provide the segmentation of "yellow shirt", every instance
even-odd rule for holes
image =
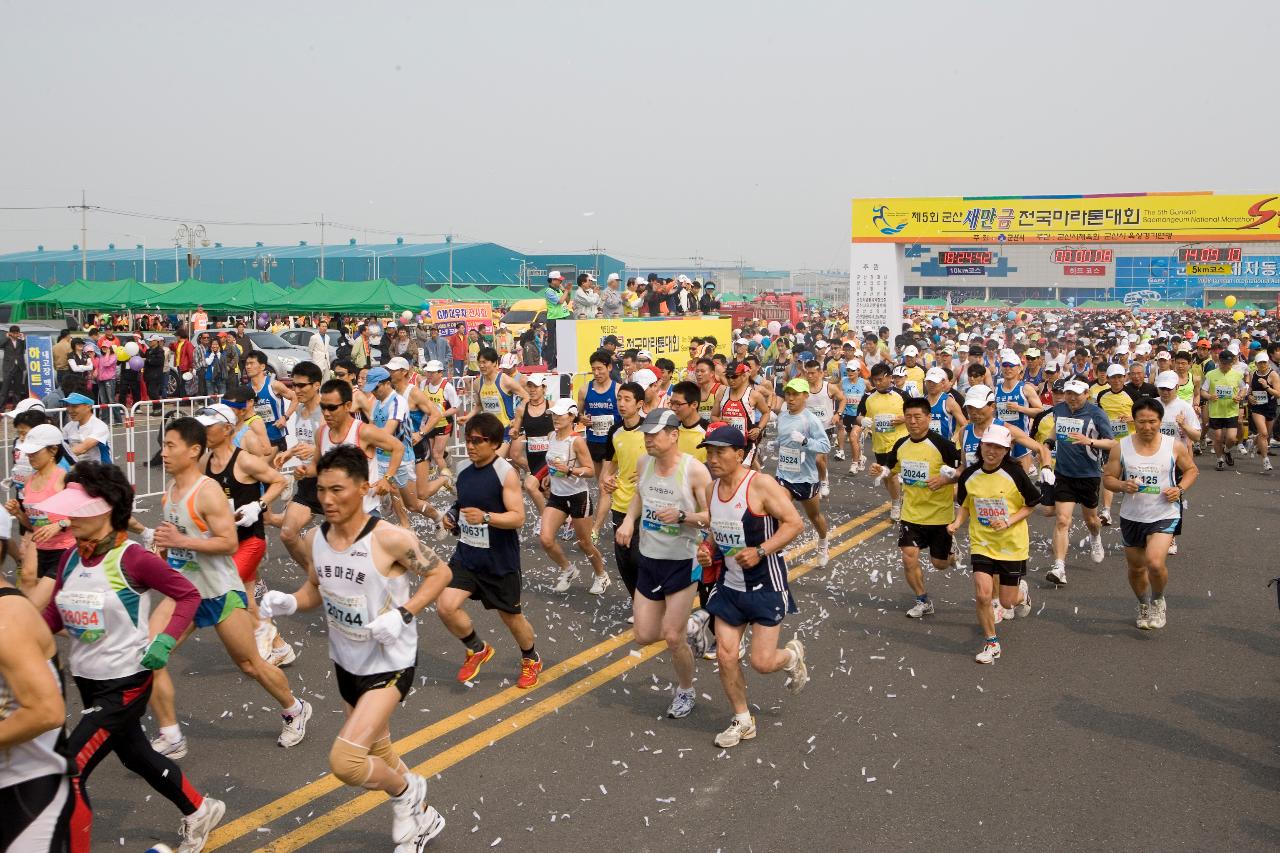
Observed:
[[[706,463],[706,448],[697,447],[705,439],[705,430],[700,423],[691,428],[681,425],[679,429],[678,444],[681,451],[692,456],[701,462]]]
[[[862,418],[864,427],[868,425],[868,420],[873,430],[872,439],[872,448],[875,453],[888,453],[897,441],[907,434],[905,424],[893,426],[889,423],[893,417],[902,417],[904,409],[905,396],[900,389],[892,388],[888,392],[870,391],[859,404],[857,415]]]
[[[1133,400],[1127,392],[1123,391],[1116,393],[1108,387],[1097,395],[1097,403],[1109,419],[1114,438],[1118,440],[1130,434],[1127,418],[1132,418]]]
[[[500,373],[493,382],[482,378],[479,390],[480,406],[482,411],[495,415],[505,427],[510,424],[510,418],[507,413],[505,401],[498,385],[501,379]]]
[[[611,509],[623,513],[627,512],[636,487],[636,472],[638,461],[646,455],[643,434],[639,429],[639,422],[633,427],[627,427],[620,421],[610,434],[606,452],[606,459],[611,459],[617,464],[617,486],[612,496]]]
[[[954,444],[946,441],[936,432],[931,431],[917,442],[908,435],[898,440],[890,452],[888,466],[901,474],[903,486],[902,520],[919,525],[947,525],[954,519],[954,486],[946,486],[935,491],[928,488],[927,480],[938,475],[945,464],[956,468],[962,465],[960,452]]]
[[[918,366],[906,367],[906,382],[904,386],[904,390],[908,397],[920,397],[925,395],[925,388],[924,384],[925,370]]]
[[[1032,437],[1037,441],[1051,448],[1051,458],[1050,467],[1054,467],[1056,463],[1056,419],[1052,411],[1052,403],[1047,408],[1043,410],[1043,414],[1037,416],[1038,420],[1034,422],[1034,433]]]
[[[992,472],[986,472],[980,464],[967,469],[957,486],[957,502],[969,511],[970,552],[974,555],[982,555],[994,560],[1016,562],[1029,559],[1029,534],[1026,519],[998,531],[990,526],[992,520],[999,518],[1009,519],[1021,509],[1039,502],[1040,496],[1039,490],[1020,466],[1007,457],[1001,467]]]

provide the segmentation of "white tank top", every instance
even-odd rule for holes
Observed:
[[[561,440],[553,433],[547,436],[548,448],[546,452],[546,462],[567,462],[572,467],[578,467],[578,461],[573,452],[576,434],[570,433],[569,439]],[[588,485],[581,476],[558,473],[552,469],[550,487],[552,495],[563,496],[571,496],[587,491]]]
[[[1140,489],[1137,493],[1124,495],[1120,513],[1120,518],[1138,522],[1152,522],[1176,519],[1181,515],[1181,502],[1169,502],[1162,494],[1163,490],[1175,486],[1176,480],[1174,445],[1175,439],[1162,433],[1158,450],[1152,456],[1144,456],[1137,453],[1132,435],[1122,438],[1119,447],[1121,455],[1121,480],[1137,479]]]
[[[299,404],[289,422],[286,437],[286,447],[291,448],[299,444],[316,446],[318,434],[323,424],[322,412],[318,403],[309,415],[305,413],[303,406]],[[303,463],[301,459],[294,457],[287,462],[282,470],[290,470],[301,467]]]
[[[198,589],[202,599],[214,599],[232,591],[245,592],[231,555],[200,554],[186,549],[168,548],[166,557],[171,567],[185,575]],[[172,486],[166,491],[163,507],[164,520],[175,525],[182,534],[203,539],[211,538],[208,527],[195,510],[195,497],[199,489],[207,483],[222,497],[222,488],[209,477],[202,475],[187,493],[175,499]]]
[[[68,773],[68,761],[56,752],[56,745],[64,729],[58,727],[7,749],[0,749],[0,789],[45,776]],[[19,709],[19,705],[6,681],[0,675],[0,720],[6,719]],[[60,678],[53,664],[51,660],[47,664],[54,679]]]
[[[834,414],[834,403],[829,391],[829,384],[824,377],[819,391],[811,391],[806,404],[806,408],[818,417],[825,430]]]
[[[125,678],[142,671],[141,660],[148,645],[148,622],[151,597],[130,587],[122,567],[124,555],[130,547],[142,547],[130,541],[106,553],[96,566],[86,566],[74,548],[67,564],[62,587],[54,600],[71,641],[69,652],[69,665],[74,676],[95,680],[107,680]]]
[[[671,475],[662,476],[657,473],[656,460],[648,456],[638,478],[638,491],[641,498],[641,511],[639,545],[641,553],[648,558],[670,560],[693,559],[698,543],[697,533],[690,525],[661,522],[655,515],[663,508],[677,508],[689,513],[696,511],[696,504],[688,481],[687,468],[692,456],[682,453]]]
[[[369,523],[348,548],[342,551],[335,550],[327,541],[328,523],[323,524],[313,539],[312,561],[319,583],[328,629],[331,659],[349,673],[356,675],[371,675],[397,671],[414,665],[417,657],[417,620],[404,627],[394,644],[383,645],[371,637],[368,626],[377,617],[402,605],[411,595],[407,573],[387,578],[376,568],[372,555],[373,544],[371,534],[381,521],[371,518]]]
[[[359,431],[363,423],[354,419],[345,437],[339,442],[335,444],[331,439],[330,432],[326,425],[319,434],[319,442],[318,449],[321,456],[335,447],[344,445],[356,447],[364,452],[359,443]],[[381,499],[370,490],[363,500],[362,506],[365,513],[370,513],[378,509]],[[367,480],[370,485],[376,483],[380,478],[375,458],[366,453],[368,468]]]

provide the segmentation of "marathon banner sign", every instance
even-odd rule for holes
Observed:
[[[26,335],[25,341],[28,382],[31,397],[42,399],[52,391],[56,382],[52,356],[53,338],[48,335]]]
[[[680,371],[688,365],[690,341],[695,337],[715,336],[719,352],[731,352],[732,322],[729,318],[695,317],[657,319],[636,318],[595,320],[555,320],[558,366],[561,371],[582,374],[590,372],[589,356],[601,347],[602,341],[611,334],[620,340],[619,352],[630,348],[647,350],[655,359],[670,358]]]
[[[481,326],[487,326],[492,332],[492,306],[487,303],[467,303],[444,301],[432,301],[430,311],[430,322],[440,330],[441,336],[446,337],[455,333],[459,326],[465,326],[466,330],[477,329]]]

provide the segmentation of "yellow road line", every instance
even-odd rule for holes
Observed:
[[[404,737],[393,744],[394,749],[403,756],[508,704],[529,696],[536,690],[633,641],[633,633],[629,629],[546,669],[540,676],[539,685],[532,690],[523,690],[512,686]],[[217,828],[205,849],[212,851],[224,846],[327,794],[345,786],[331,774],[327,774],[259,808]],[[830,531],[829,541],[885,512],[890,504],[884,503]],[[793,560],[816,547],[816,539],[799,546],[787,553],[787,559]]]
[[[646,662],[666,649],[665,642],[651,644],[618,660],[482,731],[414,766],[412,771],[429,778],[457,764],[501,740],[514,734],[628,671]],[[372,810],[389,798],[383,792],[366,792],[269,843],[256,853],[288,853],[299,849]],[[829,549],[833,558],[893,525],[893,521],[883,520]],[[816,562],[809,561],[789,571],[789,579],[794,580],[817,567]],[[880,514],[886,508],[882,506],[868,515]]]

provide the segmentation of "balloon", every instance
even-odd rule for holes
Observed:
[[[130,357],[123,346],[116,346],[114,349],[118,362],[127,362]]]
[[[123,346],[125,350],[131,358],[139,354],[139,347],[138,343],[134,341],[130,341]]]
[[[1224,298],[1224,303],[1227,308],[1231,308],[1234,307],[1237,301],[1236,297],[1233,295],[1229,295]]]
[[[430,300],[423,300],[420,305],[421,309],[425,312],[430,312],[431,304]]]
[[[402,312],[401,317],[402,323],[407,324],[411,322],[413,318],[413,312],[407,309]]]
[[[1013,311],[1009,311],[1006,316],[1008,321],[1015,321],[1017,317],[1017,313]]]
[[[939,317],[934,317],[931,322],[932,327],[936,329],[942,327],[942,321]]]
[[[1244,319],[1245,315],[1243,311],[1237,311],[1232,315],[1234,320],[1238,322]]]
[[[137,371],[142,369],[144,364],[144,359],[139,355],[134,355],[128,360],[127,365],[129,369]]]

